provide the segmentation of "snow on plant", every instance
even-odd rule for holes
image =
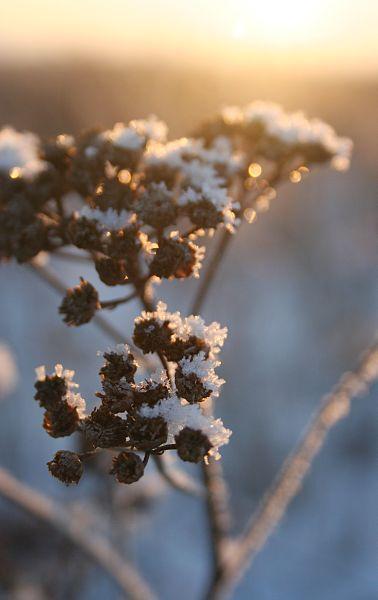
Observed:
[[[8,126],[0,131],[0,260],[36,264],[35,258],[42,253],[59,254],[67,247],[75,247],[94,267],[99,279],[109,287],[127,286],[130,294],[103,302],[95,285],[81,278],[79,284],[67,290],[58,310],[69,326],[80,326],[137,296],[145,309],[134,321],[133,347],[122,344],[103,352],[104,363],[100,370],[101,391],[96,394],[101,403],[87,415],[84,402],[73,381],[74,372],[57,365],[50,376],[43,367],[38,367],[35,398],[44,410],[43,428],[53,437],[66,437],[77,431],[83,436],[85,452],[59,451],[48,464],[51,474],[66,483],[77,483],[82,476],[84,460],[94,453],[110,451],[113,457],[111,472],[120,483],[133,483],[142,477],[150,457],[174,450],[182,460],[196,463],[220,458],[220,447],[228,443],[231,432],[212,413],[213,402],[225,381],[218,376],[219,355],[228,331],[215,322],[207,325],[199,315],[184,317],[178,312],[169,312],[165,303],[152,300],[153,282],[199,277],[206,250],[197,239],[223,228],[223,236],[235,235],[244,217],[250,223],[270,206],[279,184],[289,181],[297,184],[315,165],[326,164],[341,171],[348,167],[352,148],[351,140],[339,137],[332,127],[317,119],[308,119],[302,112],[286,113],[279,105],[256,101],[245,107],[224,107],[214,118],[202,124],[191,137],[169,140],[167,125],[155,117],[116,124],[109,130],[92,130],[74,138],[64,133],[51,140],[42,140],[32,133],[19,133]],[[136,360],[152,354],[160,359],[161,369],[146,375],[145,361],[141,369]]]

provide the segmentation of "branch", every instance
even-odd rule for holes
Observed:
[[[53,258],[57,258],[62,260],[66,260],[77,263],[86,264],[90,263],[92,259],[90,255],[79,253],[70,252],[70,251],[62,249],[58,249],[53,252],[52,255]]]
[[[124,560],[105,538],[96,534],[88,527],[71,511],[61,504],[34,490],[30,487],[20,482],[5,470],[0,467],[0,494],[26,512],[57,530],[75,545],[81,549],[86,555],[112,577],[122,592],[132,599],[139,600],[152,600],[155,596],[133,566]]]
[[[207,510],[213,558],[214,576],[217,578],[223,570],[223,566],[228,543],[228,535],[231,523],[228,501],[229,496],[223,475],[223,470],[220,461],[211,460],[209,464],[201,463],[203,480],[206,491],[206,506]]]
[[[355,372],[349,372],[344,374],[332,392],[323,399],[318,410],[314,414],[300,442],[286,460],[272,485],[251,517],[244,532],[232,545],[232,551],[228,555],[228,559],[222,576],[214,582],[207,597],[213,600],[227,597],[230,591],[236,584],[283,517],[290,502],[298,493],[315,457],[321,449],[328,433],[340,420],[348,415],[350,408],[351,400],[367,392],[368,388],[378,377],[378,345],[374,344],[363,356],[359,366]]]
[[[204,497],[204,491],[202,487],[197,484],[195,480],[188,476],[181,470],[173,468],[167,467],[166,460],[163,455],[154,455],[153,457],[157,470],[164,480],[172,487],[178,491],[196,497]]]
[[[229,231],[225,229],[221,232],[218,243],[210,260],[206,271],[198,287],[190,313],[195,315],[199,313],[206,300],[209,291],[215,277],[220,264],[223,258],[233,236]],[[284,172],[285,164],[278,164],[276,169],[269,178],[269,187],[277,186],[280,182]],[[241,210],[245,207],[247,194],[237,186],[236,191],[236,198],[239,198]],[[264,192],[259,191],[257,195],[259,195]]]
[[[139,295],[136,291],[135,291],[123,297],[117,299],[102,301],[100,301],[101,307],[103,309],[107,309],[111,310],[122,304],[125,304],[132,300]]]
[[[217,245],[209,262],[205,273],[199,284],[190,312],[191,314],[198,315],[207,297],[209,291],[217,272],[219,266],[230,243],[232,238],[232,234],[229,231],[225,230],[221,232]]]

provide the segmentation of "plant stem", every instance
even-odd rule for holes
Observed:
[[[204,491],[202,487],[197,484],[195,480],[188,476],[182,471],[175,468],[167,467],[165,455],[152,455],[157,469],[160,474],[167,483],[176,490],[189,495],[202,498],[204,497]]]
[[[210,260],[205,273],[199,284],[190,312],[191,314],[198,315],[205,302],[206,298],[217,272],[219,266],[232,239],[232,234],[226,230],[221,232],[221,233],[216,247]]]
[[[117,299],[102,301],[100,301],[101,307],[103,309],[109,309],[111,310],[122,304],[125,304],[138,296],[138,293],[135,291],[123,297]]]
[[[355,372],[345,373],[331,393],[324,397],[318,409],[313,416],[300,442],[286,460],[272,485],[251,517],[244,531],[229,547],[224,569],[220,576],[215,578],[208,594],[207,598],[213,600],[229,597],[230,593],[254,558],[261,549],[284,515],[291,501],[301,488],[303,481],[310,469],[314,459],[323,446],[328,433],[340,420],[348,415],[350,408],[351,401],[366,392],[371,384],[378,379],[378,346],[376,343],[364,353],[359,366]]]
[[[206,503],[211,543],[211,549],[213,558],[214,576],[218,577],[223,570],[226,548],[228,544],[228,537],[230,525],[230,515],[228,501],[228,493],[223,474],[222,466],[219,461],[211,460],[210,464],[201,463],[203,481],[206,492]]]
[[[63,249],[59,249],[52,252],[52,257],[78,263],[87,264],[92,260],[89,255],[81,254],[74,253]]]
[[[91,528],[84,524],[82,519],[62,505],[16,479],[4,469],[0,467],[0,494],[17,506],[34,517],[46,523],[58,531],[79,548],[93,561],[97,563],[115,582],[123,594],[130,598],[137,600],[152,600],[155,596],[133,566],[122,558],[120,554],[111,546],[105,538],[93,532]]]

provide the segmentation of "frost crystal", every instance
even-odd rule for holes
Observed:
[[[62,379],[64,379],[67,390],[67,392],[62,399],[66,401],[69,406],[76,408],[80,419],[85,416],[86,402],[80,393],[76,393],[72,391],[80,386],[72,380],[76,372],[73,370],[64,369],[61,364],[56,364],[52,376],[56,376]],[[40,366],[35,369],[37,381],[45,381],[46,377],[46,370],[45,366]]]
[[[189,427],[193,429],[202,431],[208,438],[212,446],[208,454],[217,459],[220,459],[219,448],[228,443],[231,431],[225,428],[221,419],[215,419],[211,416],[204,415],[197,404],[191,405],[179,399],[175,394],[171,394],[167,399],[162,400],[154,407],[143,405],[140,410],[140,414],[145,417],[151,418],[160,416],[168,423],[168,442],[172,443],[176,435],[185,427]]]
[[[210,359],[206,359],[204,352],[200,352],[196,355],[189,358],[184,358],[178,363],[181,368],[183,374],[186,375],[195,374],[202,382],[206,388],[212,391],[212,397],[218,397],[220,387],[226,382],[215,374],[215,368],[222,364],[218,361],[214,361]]]
[[[28,132],[21,133],[10,127],[5,127],[0,132],[0,172],[9,173],[13,176],[22,177],[26,179],[32,179],[47,167],[47,163],[39,158],[39,150],[40,142],[37,136]]]
[[[209,325],[206,325],[203,319],[199,316],[192,315],[183,319],[178,335],[185,340],[192,336],[202,339],[210,348],[210,357],[219,352],[227,336],[227,327],[221,328],[218,322],[214,322]]]
[[[180,312],[171,313],[167,311],[167,304],[159,300],[155,311],[151,312],[146,311],[142,311],[141,315],[134,320],[136,324],[145,320],[154,319],[160,324],[164,324],[164,322],[169,321],[172,329],[174,330],[180,327],[182,322]]]
[[[302,144],[318,144],[337,159],[343,159],[344,168],[347,168],[352,153],[353,143],[349,138],[338,137],[333,127],[319,119],[310,119],[301,111],[290,113],[285,112],[281,106],[270,102],[256,101],[241,109],[234,107],[225,108],[221,113],[224,122],[230,125],[248,125],[259,123],[263,125],[267,134],[280,140],[291,147]],[[340,161],[336,160],[335,169]]]
[[[148,140],[153,140],[159,142],[164,142],[167,135],[167,127],[165,123],[154,116],[150,116],[148,119],[132,120],[127,126],[122,123],[116,123],[112,129],[105,132],[104,137],[113,143],[114,146],[129,150],[140,150]]]
[[[105,212],[99,209],[94,209],[84,205],[80,212],[75,213],[77,218],[84,217],[89,220],[95,221],[99,230],[104,231],[108,230],[112,231],[124,228],[131,224],[135,219],[135,214],[125,210],[118,212],[112,208],[108,208]]]

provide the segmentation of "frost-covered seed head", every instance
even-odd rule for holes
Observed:
[[[204,254],[204,248],[200,247],[189,241],[182,239],[177,239],[171,238],[161,240],[155,255],[150,265],[150,273],[161,278],[176,278],[180,279],[192,276],[198,277],[199,271]]]
[[[98,293],[92,284],[82,279],[79,285],[68,289],[66,294],[59,308],[59,312],[63,315],[63,319],[65,323],[70,326],[79,326],[89,322],[93,317],[97,310],[101,309]]]

